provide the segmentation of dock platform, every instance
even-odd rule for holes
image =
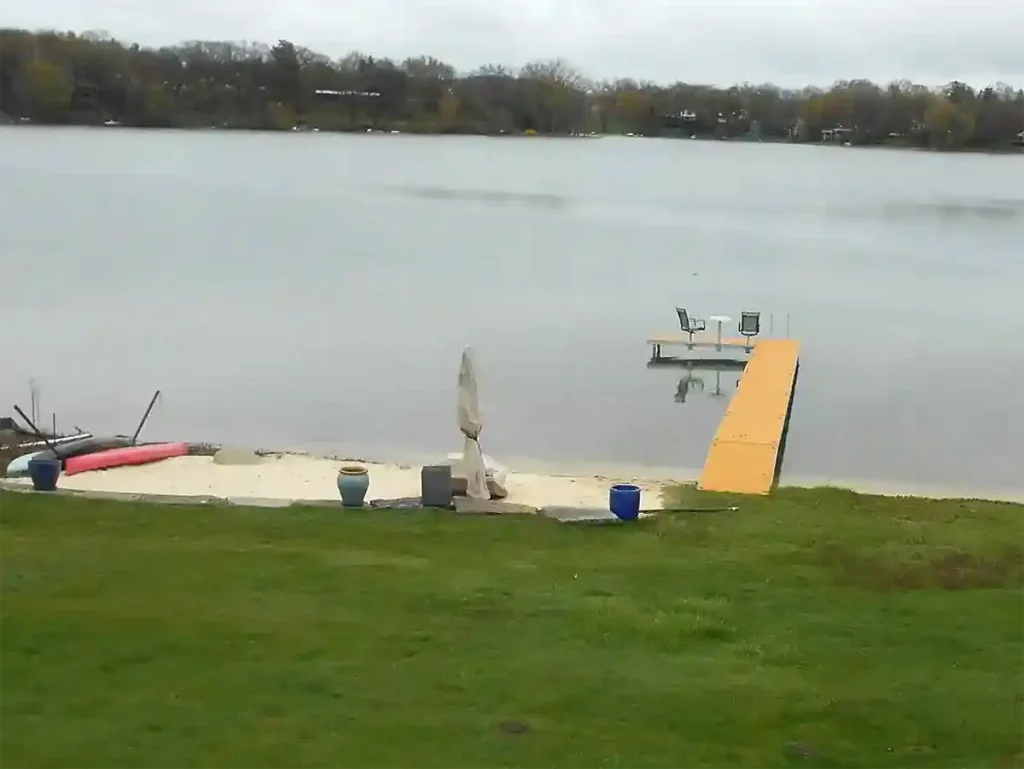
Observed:
[[[652,336],[646,340],[651,347],[651,361],[673,360],[664,356],[663,347],[681,347],[691,350],[697,349],[702,350],[714,349],[719,350],[727,349],[732,350],[739,350],[749,353],[756,347],[757,342],[756,338],[728,338],[724,337],[719,340],[715,334],[710,332],[696,332],[691,343],[688,335],[679,332]]]
[[[756,343],[731,401],[712,441],[698,484],[701,490],[753,494],[768,494],[775,481],[797,375],[800,347],[799,342],[788,339],[763,339]],[[735,340],[747,347],[748,340]]]

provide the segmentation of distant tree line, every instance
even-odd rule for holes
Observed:
[[[273,46],[255,43],[193,42],[157,49],[126,45],[103,33],[65,33],[2,29],[0,33],[0,113],[6,121],[52,124],[118,124],[157,127],[359,131],[374,130],[433,133],[574,135],[600,133],[797,142],[837,142],[864,145],[890,144],[941,149],[1007,149],[1021,145],[1024,126],[1024,91],[999,83],[977,90],[959,81],[934,89],[903,80],[880,86],[865,80],[841,81],[828,88],[783,89],[769,84],[746,84],[723,88],[682,83],[662,85],[625,79],[597,84],[562,60],[532,62],[515,71],[493,63],[468,74],[458,74],[452,66],[427,55],[398,62],[354,52],[336,61],[283,39]]]

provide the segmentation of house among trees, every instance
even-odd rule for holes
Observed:
[[[821,132],[821,141],[826,142],[844,142],[849,141],[855,137],[856,128],[847,128],[840,126],[830,129],[823,129]]]
[[[698,124],[698,115],[694,110],[686,108],[674,112],[661,114],[661,128],[672,130],[681,130],[688,135],[699,129]]]

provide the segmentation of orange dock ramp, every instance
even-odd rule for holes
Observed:
[[[755,494],[767,494],[774,484],[780,449],[796,379],[800,347],[796,340],[765,340],[757,343],[740,379],[739,384],[713,439],[698,484],[701,490]]]

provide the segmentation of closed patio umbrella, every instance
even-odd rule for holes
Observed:
[[[490,499],[483,454],[478,440],[482,429],[482,416],[480,412],[472,347],[467,347],[463,351],[458,381],[458,420],[460,429],[465,437],[463,455],[463,468],[467,481],[467,496],[474,499]]]

